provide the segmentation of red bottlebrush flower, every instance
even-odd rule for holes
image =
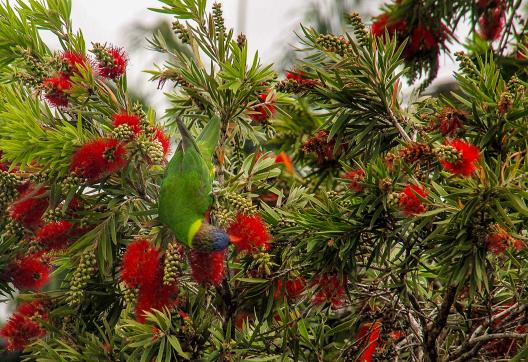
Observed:
[[[296,299],[305,289],[305,281],[304,277],[300,276],[293,279],[287,280],[284,284],[284,296],[290,299]],[[283,281],[279,279],[277,282],[276,287],[274,294],[274,299],[279,299],[283,294]]]
[[[7,275],[17,289],[22,290],[38,290],[44,286],[49,279],[50,267],[42,258],[42,254],[39,253],[16,259],[8,268]]]
[[[170,149],[170,141],[168,136],[161,129],[157,128],[155,128],[155,134],[153,140],[154,140],[158,141],[162,146],[163,150],[164,157],[165,156],[169,153]]]
[[[318,276],[313,279],[311,285],[316,287],[315,293],[312,299],[312,303],[316,305],[320,305],[329,301],[333,309],[337,309],[343,305],[345,294],[346,278],[341,278],[335,274],[325,273]]]
[[[335,141],[334,139],[328,140],[329,133],[325,130],[320,130],[319,132],[305,142],[303,144],[301,150],[306,153],[311,153],[315,154],[317,163],[321,165],[327,162],[334,161],[335,157],[334,153]],[[339,153],[339,150],[336,152]]]
[[[380,321],[376,321],[373,323],[366,323],[362,324],[357,334],[357,340],[356,344],[360,346],[362,352],[358,360],[360,362],[372,362],[374,354],[378,345],[381,331],[382,325]]]
[[[49,205],[48,199],[44,195],[46,191],[44,187],[28,183],[19,189],[20,194],[11,204],[8,209],[9,215],[11,219],[20,223],[25,227],[29,229],[35,229],[42,221],[42,216],[48,207]]]
[[[143,239],[137,239],[128,245],[123,257],[122,263],[121,278],[129,287],[134,288],[141,287],[154,284],[155,281],[159,272],[161,255],[159,250],[150,241]]]
[[[164,286],[162,280],[152,286],[142,287],[139,289],[137,302],[135,308],[136,320],[144,324],[146,317],[144,313],[152,309],[161,310],[164,308],[172,308],[176,305],[176,301],[178,290],[178,288],[176,284]]]
[[[420,24],[413,29],[411,33],[409,42],[405,49],[404,54],[405,58],[409,59],[417,54],[422,52],[426,52],[438,47],[438,41],[433,34],[430,29],[425,26]]]
[[[293,80],[298,81],[296,82],[301,82],[306,79],[305,77],[305,73],[301,71],[297,70],[292,70],[294,71],[288,71],[286,74],[286,79]]]
[[[356,192],[360,192],[364,189],[362,183],[365,177],[365,171],[362,169],[356,169],[348,172],[344,175],[344,178],[349,180],[350,182],[348,186],[348,188]]]
[[[494,7],[489,8],[480,16],[478,21],[479,25],[479,30],[478,32],[481,38],[485,40],[492,41],[497,40],[500,36],[505,24],[506,18],[506,13],[503,4],[499,4]]]
[[[33,342],[37,338],[43,337],[45,334],[45,330],[38,325],[38,320],[47,320],[48,316],[43,303],[39,301],[26,302],[19,305],[13,315],[0,330],[0,337],[4,337],[7,341],[7,349],[10,351],[22,351],[28,344]]]
[[[488,250],[496,255],[503,254],[507,249],[512,248],[516,249],[518,251],[524,249],[524,243],[521,241],[512,237],[503,227],[497,224],[494,224],[489,227],[489,233],[486,238],[485,245]]]
[[[144,324],[146,317],[144,313],[152,309],[161,310],[167,308],[171,309],[177,305],[177,301],[178,287],[176,283],[169,285],[163,285],[163,271],[160,266],[155,274],[155,278],[151,283],[142,285],[139,289],[135,310],[136,320]]]
[[[286,169],[289,173],[293,174],[295,173],[293,163],[290,157],[283,151],[275,158],[275,163],[280,163],[284,165]]]
[[[275,111],[275,105],[271,103],[273,102],[267,103],[266,104],[267,94],[260,94],[259,97],[260,100],[263,104],[258,105],[253,109],[251,115],[250,113],[250,117],[253,121],[258,122],[263,122],[267,120]]]
[[[271,237],[264,222],[259,215],[252,215],[238,214],[235,221],[228,227],[228,234],[232,242],[235,246],[238,252],[243,251],[247,251],[250,253],[257,252],[260,250],[268,250],[270,247],[270,243]]]
[[[396,34],[401,36],[405,34],[407,30],[407,22],[402,19],[395,19],[391,21],[389,14],[384,13],[378,16],[371,26],[371,33],[377,37],[384,36],[386,30],[390,35]]]
[[[428,193],[425,188],[417,185],[406,185],[403,191],[400,196],[399,204],[404,213],[408,216],[410,216],[422,213],[426,211],[425,207],[423,205],[421,199],[417,195],[423,198],[427,197]]]
[[[399,150],[399,157],[403,159],[406,163],[413,163],[419,161],[428,156],[432,155],[432,150],[430,146],[426,144],[418,142],[410,142],[403,148]]]
[[[438,129],[444,137],[452,137],[457,135],[463,130],[464,124],[467,120],[467,116],[465,112],[455,109],[451,107],[444,107],[441,112],[437,116],[435,124],[431,124],[431,129]]]
[[[96,53],[97,61],[97,65],[98,73],[103,77],[114,80],[122,75],[126,72],[126,68],[128,60],[127,56],[123,49],[114,47],[110,47],[112,48],[105,49],[99,53]]]
[[[72,74],[78,72],[78,68],[81,67],[81,68],[85,68],[87,64],[87,60],[85,55],[84,54],[76,53],[72,51],[66,51],[61,55],[61,59],[67,64],[69,73]]]
[[[85,144],[78,149],[71,159],[70,170],[80,176],[88,179],[92,181],[96,181],[107,175],[117,171],[124,167],[127,163],[126,157],[126,150],[121,142],[117,140],[108,138],[100,138]]]
[[[121,125],[125,125],[129,126],[136,135],[140,133],[141,129],[140,125],[141,119],[138,115],[134,114],[129,114],[125,111],[121,112],[112,116],[113,123],[112,123],[114,127],[117,127]]]
[[[440,163],[446,171],[456,174],[466,176],[470,176],[477,168],[475,164],[480,156],[480,150],[478,147],[459,139],[451,141],[446,141],[446,145],[454,148],[459,154],[459,159],[453,162],[450,162],[444,159],[440,159]]]
[[[371,33],[377,37],[383,36],[387,23],[389,19],[389,15],[387,14],[382,14],[377,17],[376,21],[374,21],[371,27]]]
[[[405,336],[405,332],[400,330],[395,330],[397,331],[391,331],[388,336],[389,336],[389,338],[395,341],[399,341],[401,339]]]
[[[59,74],[53,77],[45,78],[43,81],[42,86],[44,90],[44,96],[47,101],[53,106],[58,107],[66,107],[69,103],[67,91],[72,87],[71,81],[67,75],[63,73],[59,73]]]
[[[47,224],[40,228],[36,233],[36,239],[43,248],[47,251],[52,250],[59,250],[63,248],[70,242],[72,234],[73,224],[64,220],[60,220],[62,221],[52,222]]]
[[[191,250],[189,259],[193,278],[198,283],[204,285],[219,285],[222,281],[224,277],[225,250],[209,252],[203,252],[195,250]]]

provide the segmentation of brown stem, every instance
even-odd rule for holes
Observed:
[[[426,328],[424,335],[424,347],[426,355],[426,361],[430,362],[434,362],[438,361],[438,352],[436,342],[438,337],[447,323],[447,319],[452,305],[455,301],[457,288],[453,286],[447,288],[444,294],[443,301],[439,309],[438,314],[433,322]]]

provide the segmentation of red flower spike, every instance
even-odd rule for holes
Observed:
[[[360,192],[364,189],[362,183],[365,177],[365,171],[362,169],[356,169],[348,172],[344,175],[344,178],[349,180],[350,182],[348,186],[348,188],[356,192]]]
[[[113,122],[112,123],[114,127],[117,127],[121,125],[128,125],[137,136],[141,131],[140,122],[141,122],[141,118],[137,115],[133,114],[129,114],[125,111],[120,112],[122,113],[114,114],[112,117]]]
[[[275,163],[282,164],[284,165],[286,169],[289,173],[293,174],[295,173],[293,163],[290,157],[283,151],[275,158]]]
[[[42,260],[42,255],[39,253],[16,259],[8,268],[7,275],[11,280],[15,287],[20,290],[29,290],[36,291],[43,287],[49,279],[49,275],[51,271],[50,266]]]
[[[373,323],[366,323],[362,324],[357,334],[357,343],[360,347],[362,352],[358,360],[360,362],[372,362],[374,354],[378,345],[382,326],[381,322],[377,321]]]
[[[418,195],[423,198],[427,197],[428,192],[425,188],[417,185],[406,185],[403,191],[400,196],[399,204],[401,209],[407,216],[411,216],[425,212],[426,210],[422,203],[422,202]]]
[[[158,267],[158,270],[156,271],[154,280],[148,284],[143,284],[139,289],[138,297],[135,308],[136,320],[144,324],[146,317],[145,312],[149,311],[152,309],[161,310],[165,308],[173,309],[177,304],[177,299],[178,287],[176,283],[167,286],[163,284],[163,272],[162,267]]]
[[[158,249],[150,241],[143,239],[137,239],[127,246],[127,248],[123,256],[121,274],[121,278],[129,287],[134,288],[152,285],[155,283],[160,267],[160,263],[161,255]]]
[[[202,252],[195,250],[191,250],[189,259],[193,278],[198,283],[204,285],[219,285],[222,281],[224,277],[225,265],[225,250],[209,252]]]
[[[433,49],[437,46],[437,39],[433,35],[430,29],[423,25],[417,25],[412,31],[410,40],[409,44],[406,48],[406,52],[408,56],[412,56],[419,52],[426,52]]]
[[[305,290],[306,283],[304,277],[300,276],[293,279],[287,280],[284,284],[284,295],[286,298],[294,300]],[[279,279],[277,282],[274,294],[274,299],[276,300],[280,298],[283,294],[283,281]]]
[[[47,224],[40,228],[36,233],[36,239],[38,242],[46,251],[63,249],[70,241],[72,236],[73,224],[67,221],[61,220],[62,221],[52,222]]]
[[[170,150],[170,141],[168,136],[159,128],[155,128],[155,131],[154,140],[159,141],[162,146],[164,157],[165,155],[166,157]]]
[[[502,254],[508,249],[513,248],[518,251],[522,250],[525,246],[522,241],[514,238],[501,226],[497,224],[494,224],[489,227],[489,233],[486,238],[485,245],[488,250],[496,255]]]
[[[271,237],[263,220],[259,215],[252,215],[238,214],[235,221],[230,225],[227,231],[232,243],[234,244],[238,252],[245,251],[252,253],[257,252],[260,250],[268,250],[270,247],[270,243]]]
[[[20,187],[19,192],[20,193],[16,200],[14,200],[8,209],[9,215],[11,219],[20,223],[25,227],[29,229],[33,229],[39,226],[42,221],[42,216],[48,207],[49,205],[48,199],[44,195],[46,191],[44,187],[27,183]]]
[[[33,318],[47,319],[47,314],[43,311],[34,309],[32,314],[28,314],[30,308],[29,303],[24,303],[19,308],[0,330],[0,337],[4,337],[7,341],[7,351],[17,351],[22,352],[27,345],[31,343],[37,338],[45,337],[46,332]],[[19,312],[21,308],[25,309],[24,313]]]
[[[372,23],[371,30],[372,34],[378,37],[384,36],[386,30],[391,36],[395,34],[402,35],[407,31],[407,22],[402,19],[390,20],[390,15],[385,13],[380,15],[376,18],[376,21]]]
[[[478,21],[479,25],[479,29],[478,33],[483,40],[493,41],[499,39],[505,24],[506,19],[506,15],[505,10],[502,4],[498,4],[497,6],[488,9],[479,17]]]
[[[312,280],[311,285],[316,287],[315,293],[312,299],[312,303],[316,305],[320,305],[329,301],[333,309],[338,309],[343,305],[345,294],[346,279],[338,276],[335,274],[325,273],[316,277]]]
[[[254,112],[250,114],[250,117],[253,121],[258,122],[263,122],[270,118],[270,113],[272,116],[275,111],[275,105],[273,104],[267,103],[269,104],[261,104],[255,107],[252,111]],[[267,95],[268,94],[261,94],[260,93],[259,98],[262,103],[266,103]]]
[[[329,132],[325,130],[320,130],[315,135],[304,142],[301,148],[303,152],[308,153],[312,153],[316,156],[316,160],[317,164],[321,165],[326,162],[335,161],[334,151],[335,143],[335,139],[328,140]],[[337,150],[337,154],[338,156],[341,150]]]
[[[70,170],[80,176],[88,179],[91,181],[97,181],[103,177],[119,170],[126,166],[127,162],[126,157],[126,150],[121,142],[117,140],[108,138],[101,138],[85,144],[78,149],[71,159]]]
[[[85,55],[84,54],[76,53],[72,51],[64,51],[66,52],[62,53],[61,58],[68,66],[68,70],[70,74],[77,73],[79,68],[85,68],[87,64],[87,60]]]
[[[124,50],[120,48],[113,47],[106,50],[109,60],[108,62],[99,61],[97,65],[98,73],[103,77],[114,80],[122,75],[126,72],[126,68],[128,59]]]
[[[44,96],[47,101],[53,106],[58,107],[65,107],[69,104],[68,96],[66,92],[72,87],[71,81],[67,75],[63,73],[59,73],[59,74],[53,77],[45,78],[43,81],[42,86],[44,90]]]
[[[459,139],[451,141],[446,141],[445,145],[455,148],[460,154],[460,159],[454,162],[450,162],[441,159],[440,162],[444,169],[449,172],[460,175],[465,176],[470,176],[477,168],[475,164],[480,156],[480,150],[478,147]]]

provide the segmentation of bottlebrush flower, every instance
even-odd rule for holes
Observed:
[[[327,302],[330,303],[333,309],[337,309],[343,305],[345,294],[346,278],[340,278],[337,274],[325,273],[316,277],[312,280],[311,285],[316,287],[315,293],[312,299],[312,303],[316,305],[320,305]]]
[[[154,137],[150,140],[155,140],[159,142],[162,146],[164,157],[165,155],[166,157],[170,150],[170,141],[168,136],[159,128],[155,128]]]
[[[171,309],[177,305],[178,286],[176,282],[169,285],[163,285],[163,271],[160,267],[156,272],[155,277],[151,283],[140,286],[135,309],[136,320],[144,324],[146,317],[144,313],[152,309],[161,310],[165,308]]]
[[[66,52],[62,53],[61,58],[66,64],[67,65],[69,74],[72,74],[77,73],[79,68],[85,68],[87,64],[87,59],[85,55],[80,53],[78,53],[71,51],[64,51]]]
[[[354,169],[356,170],[347,171],[349,172],[345,173],[344,178],[349,180],[350,181],[348,187],[350,189],[356,192],[361,192],[363,189],[362,181],[363,183],[365,176],[365,171],[362,169]]]
[[[48,317],[42,303],[35,301],[30,303],[24,303],[19,306],[13,315],[0,330],[0,336],[5,338],[7,341],[7,350],[12,351],[23,351],[26,346],[31,343],[37,338],[42,338],[45,334],[45,330],[40,326],[36,320],[37,319],[47,320]]]
[[[390,19],[390,15],[385,13],[378,16],[371,26],[371,33],[377,37],[384,36],[386,30],[392,37],[395,33],[396,34],[401,37],[407,32],[407,22],[402,19]]]
[[[284,282],[281,279],[277,280],[276,286],[274,294],[274,299],[279,299],[283,295],[289,299],[296,299],[305,289],[306,283],[304,277],[300,276],[293,279],[289,279]],[[283,284],[284,286],[284,292],[283,289]]]
[[[437,116],[435,123],[431,125],[431,129],[438,129],[444,137],[450,137],[455,136],[463,131],[464,124],[467,120],[467,115],[465,112],[455,109],[451,107],[444,107],[441,111]]]
[[[222,281],[224,277],[225,250],[209,252],[203,252],[191,249],[189,257],[192,275],[196,282],[203,285],[219,285]]]
[[[95,54],[97,62],[97,68],[98,72],[102,77],[114,80],[121,76],[121,75],[125,74],[128,60],[127,56],[123,49],[115,47],[109,47],[109,48],[104,45],[98,44],[94,44],[94,49],[91,51]]]
[[[418,53],[427,52],[437,47],[438,46],[438,42],[437,38],[433,35],[432,31],[424,25],[420,24],[413,28],[411,34],[409,42],[404,51],[404,55],[408,60]]]
[[[504,228],[497,224],[494,224],[489,227],[489,233],[486,238],[485,245],[488,250],[496,255],[499,255],[505,252],[508,248],[513,248],[519,251],[520,250],[524,249],[524,243],[521,241],[512,237]]]
[[[301,150],[306,153],[311,153],[315,154],[317,164],[321,165],[327,162],[334,161],[335,157],[334,153],[335,141],[334,139],[328,140],[329,133],[325,130],[320,130],[319,132],[302,144]]]
[[[253,121],[258,122],[263,122],[267,120],[275,111],[275,106],[273,102],[265,103],[268,95],[265,93],[259,95],[259,98],[262,104],[257,105],[251,112],[249,116]]]
[[[358,360],[360,362],[372,362],[374,354],[378,345],[382,326],[381,322],[376,321],[373,323],[366,323],[362,324],[357,333],[356,339],[356,343],[360,348],[362,352]]]
[[[482,39],[486,40],[491,41],[497,40],[500,36],[505,24],[506,18],[505,6],[504,2],[500,1],[493,4],[485,10],[480,16],[478,20],[479,25],[479,29],[478,33]]]
[[[115,128],[121,125],[127,125],[137,136],[141,132],[141,128],[140,123],[141,123],[141,119],[138,115],[134,114],[130,114],[125,111],[113,115],[112,118],[113,122],[112,123]]]
[[[293,174],[295,173],[293,163],[290,157],[283,151],[278,155],[277,155],[275,159],[275,163],[282,164],[284,165],[286,169],[289,173]]]
[[[43,80],[42,87],[44,91],[44,96],[47,101],[53,106],[58,107],[66,107],[69,103],[67,91],[72,88],[72,83],[67,75],[63,73],[60,73],[55,76],[46,78]]]
[[[427,197],[428,192],[423,187],[416,185],[406,185],[404,189],[400,195],[399,203],[400,207],[404,213],[408,216],[410,216],[422,213],[426,211],[425,207],[423,205],[421,199],[417,195],[423,198]]]
[[[311,79],[307,78],[305,73],[302,71],[298,70],[294,70],[292,71],[288,71],[286,74],[286,79],[292,81],[296,82],[300,87],[312,88],[320,84],[319,80],[315,79]]]
[[[161,255],[159,250],[149,241],[145,239],[137,239],[129,244],[123,256],[121,274],[121,278],[129,287],[133,288],[142,287],[146,285],[150,285],[154,283],[159,272]]]
[[[109,138],[101,138],[92,141],[81,146],[75,153],[72,158],[70,166],[70,170],[79,176],[89,179],[91,181],[96,181],[107,175],[120,170],[127,164],[126,155],[126,151],[123,144],[117,140]]]
[[[445,145],[452,148],[458,152],[458,159],[453,161],[440,157],[440,163],[446,171],[456,174],[466,176],[470,176],[477,168],[475,164],[480,156],[480,150],[478,147],[459,139],[451,141],[446,141]]]
[[[41,227],[36,233],[36,239],[43,249],[47,251],[54,250],[59,250],[65,247],[71,240],[73,228],[73,224],[69,221],[61,220],[62,221],[51,222]]]
[[[235,246],[238,252],[245,251],[251,253],[258,252],[261,250],[268,250],[270,247],[270,243],[271,237],[264,222],[259,215],[252,215],[238,214],[235,221],[228,227],[228,234],[232,242]]]
[[[432,151],[431,146],[424,143],[416,142],[409,142],[406,146],[399,150],[399,157],[403,159],[406,163],[413,163],[422,160],[426,157],[432,155]]]
[[[44,195],[46,191],[44,187],[27,183],[19,189],[20,195],[14,200],[8,208],[9,215],[11,219],[20,223],[25,227],[29,229],[35,229],[42,221],[42,217],[49,205],[48,199]]]
[[[49,279],[50,267],[48,263],[44,261],[41,253],[30,255],[24,257],[18,258],[8,266],[7,277],[10,279],[15,287],[20,290],[31,290],[33,291],[38,290],[44,286]]]

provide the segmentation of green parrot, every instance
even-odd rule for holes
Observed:
[[[176,122],[182,139],[168,165],[160,189],[159,206],[159,215],[161,222],[170,228],[176,236],[178,241],[196,250],[209,251],[216,251],[225,249],[229,243],[229,237],[224,231],[207,223],[204,216],[212,204],[212,185],[214,178],[214,165],[212,159],[215,148],[218,142],[220,130],[220,121],[218,117],[213,117],[208,123],[196,141],[192,137],[183,123],[178,118]]]

